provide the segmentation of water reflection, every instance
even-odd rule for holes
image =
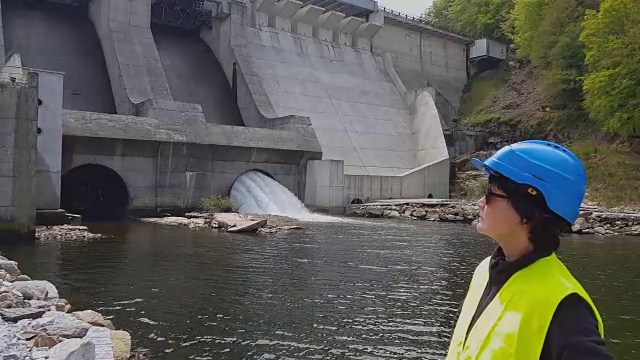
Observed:
[[[444,357],[455,315],[466,291],[471,274],[477,263],[492,251],[494,245],[465,226],[418,222],[399,222],[376,221],[368,223],[308,224],[304,231],[267,235],[233,235],[138,224],[111,229],[115,237],[111,239],[76,243],[40,243],[36,246],[8,249],[9,255],[19,261],[24,273],[56,283],[62,295],[79,307],[96,309],[112,319],[116,325],[131,332],[136,346],[149,349],[159,359],[292,358],[406,358],[439,359]],[[632,302],[640,296],[640,242],[634,239],[618,238],[584,238],[566,239],[561,255],[593,296],[604,316],[607,335],[617,359],[636,359],[640,346],[638,339],[638,311]]]

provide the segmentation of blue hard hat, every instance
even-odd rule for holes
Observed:
[[[580,159],[567,148],[549,141],[528,140],[505,146],[484,162],[475,158],[471,160],[475,167],[488,173],[497,172],[515,182],[532,186],[542,192],[548,206],[552,211],[573,224],[579,215],[580,207],[585,195],[587,182],[585,169]]]

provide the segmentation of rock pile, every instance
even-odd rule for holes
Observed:
[[[36,227],[36,238],[42,241],[50,241],[73,240],[79,241],[82,240],[90,240],[104,238],[105,236],[100,234],[96,234],[89,232],[87,226],[82,226],[63,225],[57,226]]]
[[[28,276],[22,274],[16,262],[0,256],[0,353],[3,359],[21,359],[32,360],[39,359],[62,360],[127,360],[131,356],[131,338],[128,332],[115,330],[113,323],[98,313],[90,310],[71,312],[71,307],[65,299],[60,298],[56,287],[48,281],[31,280]]]
[[[640,213],[634,212],[613,212],[605,210],[599,211],[584,211],[571,228],[572,233],[585,234],[612,235],[619,235],[640,236]]]
[[[427,202],[423,203],[391,204],[367,204],[353,207],[346,213],[368,218],[405,218],[418,220],[435,221],[472,223],[477,217],[477,207],[469,203],[445,202],[431,203],[433,202]]]
[[[427,201],[419,203],[395,203],[391,204],[377,203],[360,205],[349,208],[347,214],[354,216],[370,218],[402,218],[418,220],[449,222],[472,223],[477,219],[478,213],[477,207],[474,203],[457,201]],[[618,235],[640,236],[640,212],[629,210],[614,210],[590,207],[582,208],[581,214],[569,231],[573,233],[580,234]]]
[[[302,227],[295,225],[279,225],[279,221],[278,217],[258,217],[244,214],[232,213],[188,213],[183,217],[145,218],[139,219],[144,222],[170,226],[184,226],[193,229],[201,229],[208,228],[231,233],[247,232],[268,233],[274,233],[285,230],[302,229]]]

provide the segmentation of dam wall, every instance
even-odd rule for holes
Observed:
[[[0,233],[0,242],[4,243],[14,240],[21,240],[28,241],[32,240],[35,232],[36,186],[36,137],[38,106],[38,74],[33,72],[24,73],[24,77],[14,73],[10,81],[4,70],[0,79]]]
[[[173,29],[151,28],[151,0],[96,0],[84,6],[47,3],[26,4],[4,1],[2,5],[2,35],[8,54],[14,54],[18,60],[5,80],[34,68],[41,74],[55,73],[62,91],[41,88],[42,94],[58,94],[59,99],[46,97],[40,107],[43,111],[42,126],[47,136],[39,136],[37,143],[25,147],[38,152],[46,151],[59,155],[56,164],[50,164],[51,156],[38,162],[38,186],[46,187],[47,195],[36,207],[47,210],[59,203],[65,209],[96,220],[106,215],[126,215],[126,211],[137,213],[156,213],[160,211],[180,211],[196,207],[204,196],[226,196],[234,180],[245,171],[257,169],[267,172],[298,196],[304,197],[307,161],[321,159],[321,150],[308,118],[294,115],[272,118],[269,128],[245,127],[239,115],[231,85],[211,50],[196,33]],[[2,109],[15,109],[20,99],[8,96],[2,98]],[[7,196],[13,198],[22,192],[7,186]],[[49,111],[49,105],[59,101],[60,111]],[[1,146],[12,147],[15,143],[3,138]],[[43,181],[52,174],[58,181]],[[22,181],[20,189],[30,182]]]
[[[257,169],[267,172],[298,196],[303,196],[306,161],[320,158],[320,148],[310,139],[302,136],[295,138],[286,131],[207,124],[199,130],[206,136],[195,142],[192,134],[177,132],[156,119],[73,111],[66,111],[64,115],[64,131],[62,168],[64,174],[85,165],[98,165],[115,171],[121,178],[130,198],[129,209],[134,213],[155,213],[163,210],[196,208],[203,197],[213,195],[227,196],[235,179],[246,171]],[[65,180],[63,176],[63,193]]]
[[[183,30],[157,24],[153,24],[152,31],[173,99],[180,102],[201,104],[206,122],[227,125],[242,126],[244,125],[237,106],[235,106],[236,100],[229,82],[216,58],[211,50],[200,38],[197,32]]]
[[[209,45],[221,64],[230,82],[237,82],[238,104],[246,126],[269,127],[269,118],[297,115],[309,118],[322,149],[324,161],[343,161],[343,198],[372,198],[409,194],[416,197],[436,196],[448,197],[449,170],[442,162],[448,162],[449,154],[444,135],[449,126],[440,114],[438,101],[446,93],[455,105],[466,81],[466,39],[452,34],[440,34],[438,29],[418,30],[404,23],[387,23],[387,14],[381,10],[364,17],[352,16],[314,6],[310,2],[261,0],[241,4],[230,2],[227,16],[213,20],[211,29],[202,29],[201,37]],[[372,191],[380,178],[403,185],[404,191]],[[341,168],[333,163],[315,168]],[[316,206],[310,198],[306,203]]]
[[[60,204],[69,204],[67,194],[97,197],[101,193],[83,194],[83,190],[97,187],[119,192],[117,204],[137,210],[192,207],[205,195],[223,195],[234,179],[246,170],[259,169],[269,173],[310,206],[340,208],[352,199],[378,199],[393,197],[448,197],[450,144],[445,139],[466,75],[466,39],[422,24],[395,18],[393,14],[379,8],[374,0],[330,0],[321,7],[311,0],[259,0],[174,3],[168,0],[96,0],[64,4],[46,1],[30,4],[2,1],[2,40],[7,54],[18,54],[25,68],[60,74],[62,83],[62,109],[47,125],[60,130],[63,142],[42,136],[36,146],[61,151],[61,178]],[[122,179],[116,190],[91,173],[102,173],[105,179]],[[189,17],[180,16],[190,9]]]
[[[463,89],[468,79],[467,66],[468,47],[472,41],[459,35],[438,29],[425,23],[413,20],[403,15],[384,9],[385,25],[372,40],[372,47],[374,52],[380,54],[386,53],[391,55],[392,61],[397,73],[409,91],[431,88],[435,89],[434,99],[438,106],[439,113],[447,125],[451,125],[451,121],[456,115]]]
[[[109,78],[103,53],[94,27],[87,14],[81,9],[52,3],[42,2],[27,7],[3,0],[1,9],[3,22],[5,46],[8,51],[20,54],[23,66],[31,68],[65,73],[63,93],[63,105],[65,109],[108,113],[115,113],[116,111]]]

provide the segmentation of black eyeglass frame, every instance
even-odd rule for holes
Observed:
[[[506,200],[510,200],[509,196],[501,194],[496,193],[493,191],[488,186],[485,195],[485,202],[488,203],[494,198],[498,198]]]

